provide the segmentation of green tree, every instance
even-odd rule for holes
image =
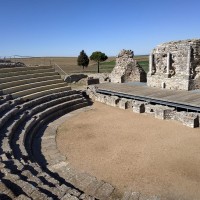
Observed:
[[[106,60],[107,60],[108,57],[105,55],[106,54],[99,51],[95,51],[97,52],[93,52],[91,56],[90,55],[90,60],[92,60],[96,62],[97,62],[98,66],[98,74],[99,72],[99,68],[100,62],[102,62]]]
[[[83,49],[80,53],[80,54],[77,59],[77,62],[78,66],[82,66],[83,68],[84,71],[84,68],[88,66],[89,64],[89,59],[87,55],[84,51]]]

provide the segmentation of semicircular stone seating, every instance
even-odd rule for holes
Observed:
[[[54,120],[72,111],[89,105],[89,101],[84,97],[80,91],[73,90],[61,79],[59,74],[50,66],[42,66],[38,67],[0,68],[0,199],[16,199],[20,200],[24,199],[50,199],[75,200],[80,199],[84,200],[105,199],[121,199],[125,200],[136,199],[140,199],[139,194],[130,191],[126,192],[122,198],[117,190],[113,186],[90,175],[76,170],[70,166],[65,157],[60,154],[56,146],[55,140],[56,136],[57,125],[53,123]]]

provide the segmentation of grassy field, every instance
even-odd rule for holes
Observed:
[[[97,71],[97,64],[91,60],[89,66],[83,70],[82,67],[78,66],[77,65],[77,57],[33,57],[31,58],[18,58],[12,59],[13,61],[18,62],[23,62],[27,65],[52,65],[55,63],[61,67],[66,73],[81,73],[85,72],[90,73],[96,73]],[[100,66],[100,72],[105,73],[110,73],[115,65],[115,57],[109,57],[106,61],[101,63]],[[134,57],[147,73],[148,69],[148,56],[146,55],[142,56],[136,56]]]

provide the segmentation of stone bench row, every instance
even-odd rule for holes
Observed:
[[[1,127],[0,128],[2,128],[5,123],[10,119],[12,120],[12,124],[9,125],[5,131],[5,135],[8,137],[11,137],[13,132],[18,128],[19,124],[25,120],[25,119],[30,117],[38,112],[42,113],[46,113],[50,114],[48,108],[51,107],[50,111],[52,112],[64,105],[60,103],[64,102],[65,104],[69,103],[68,101],[74,99],[79,98],[80,98],[80,94],[74,94],[78,92],[76,92],[68,91],[70,92],[66,92],[55,94],[49,95],[29,102],[23,103],[26,105],[19,105],[15,107],[8,112],[1,118],[0,119],[0,123]],[[22,113],[21,114],[17,116],[18,113]],[[39,106],[37,105],[40,104]]]
[[[46,81],[49,80],[53,80],[60,79],[60,75],[54,75],[54,74],[50,76],[48,76],[44,73],[42,77],[28,78],[27,80],[27,78],[23,80],[24,79],[15,81],[1,83],[0,86],[0,90],[6,91],[8,92],[6,93],[11,93],[9,92],[8,91],[10,90],[12,92],[13,89],[15,92],[14,88],[16,88],[18,86],[23,86],[29,84],[40,82]],[[35,87],[35,85],[32,85],[32,87]]]
[[[43,109],[47,108],[49,106],[54,105],[62,101],[68,100],[74,98],[73,94],[77,93],[74,91],[64,91],[66,92],[56,93],[44,96],[22,104],[18,104],[18,106],[16,102],[19,102],[23,100],[21,99],[17,99],[19,100],[12,103],[11,102],[11,101],[5,103],[1,105],[0,106],[0,111],[3,112],[1,113],[6,112],[1,118],[0,116],[0,128],[5,124],[8,119],[15,115],[19,112],[24,111],[26,108],[26,111],[29,111],[29,113],[33,113],[37,111],[36,110],[40,109],[40,111]],[[79,96],[77,95],[81,96],[78,94],[75,95]],[[34,106],[34,108],[32,109],[31,108]],[[12,108],[10,111],[9,108]],[[32,110],[28,110],[29,109],[30,109]],[[70,96],[71,95],[73,96]],[[47,101],[49,102],[46,102]],[[16,107],[13,107],[14,106]]]
[[[0,105],[13,98],[12,97],[11,95],[0,95]]]
[[[198,113],[181,111],[179,112],[174,109],[176,108],[166,106],[158,105],[153,105],[146,102],[133,100],[128,99],[124,98],[120,98],[117,96],[112,96],[96,93],[96,94],[91,96],[95,99],[95,100],[112,106],[121,108],[122,109],[126,109],[130,108],[134,111],[132,112],[140,113],[144,113],[151,114],[155,116],[155,118],[162,119],[170,119],[178,121],[187,126],[193,128],[199,127],[200,119],[199,121],[200,114]]]
[[[54,72],[55,72],[54,68],[50,67],[46,68],[39,68],[39,67],[34,70],[32,70],[27,67],[28,68],[24,68],[22,69],[26,69],[28,70],[17,71],[13,71],[13,69],[10,69],[10,72],[4,72],[6,73],[0,72],[0,78],[13,77],[23,75],[28,75],[38,73]]]
[[[73,197],[77,195],[77,196],[81,194],[81,192],[80,192],[74,188],[67,185],[68,184],[63,184],[59,181],[51,176],[40,168],[40,167],[33,163],[25,164],[23,164],[18,161],[14,159],[10,160],[8,160],[5,162],[5,168],[1,172],[5,174],[2,178],[2,182],[9,182],[2,193],[4,194],[9,191],[9,187],[13,186],[12,187],[11,191],[13,195],[18,196],[22,194],[26,196],[27,197],[31,197],[31,199],[37,199],[35,200],[42,199],[52,199],[50,200],[59,199],[63,199],[66,195],[69,197]],[[8,165],[9,162],[9,167]]]
[[[9,87],[13,85],[15,85],[26,80],[38,78],[41,78],[47,76],[52,76],[59,75],[58,72],[57,72],[50,70],[50,71],[49,73],[46,69],[45,71],[39,71],[31,74],[27,74],[23,75],[24,74],[19,74],[15,76],[5,77],[0,78],[0,83],[3,85],[7,85]]]
[[[72,196],[71,197],[70,193],[68,193],[64,196],[66,196],[66,198],[76,198]],[[10,143],[9,140],[8,143]],[[47,198],[42,198],[45,199]],[[75,103],[77,103],[76,101]],[[35,195],[35,193],[33,194]],[[27,101],[27,103],[28,103],[28,102]],[[58,107],[57,106],[57,108],[58,108]],[[61,107],[60,108],[61,110]],[[52,110],[51,111],[52,113]],[[54,111],[55,111],[55,110],[54,109]],[[48,112],[48,114],[49,114],[49,113]],[[22,119],[22,121],[23,121],[23,120]],[[29,128],[29,130],[30,130],[30,129]],[[12,158],[12,160],[13,160],[13,159]],[[56,187],[55,186],[55,188],[56,188]],[[53,188],[52,189],[53,191]],[[29,193],[29,195],[30,195],[30,194]],[[36,196],[37,197],[37,194]],[[64,197],[63,196],[63,198],[64,198]],[[36,198],[36,199],[37,199],[37,198]]]
[[[14,93],[14,94],[16,93],[20,94],[22,93],[23,95],[26,90],[29,91],[29,90],[34,88],[36,90],[37,87],[38,89],[44,86],[46,86],[54,84],[58,84],[62,83],[63,85],[63,81],[60,79],[56,79],[50,80],[52,79],[48,80],[47,80],[39,82],[31,83],[27,84],[19,85],[9,88],[8,88],[1,90],[2,94],[9,94]],[[31,94],[29,93],[25,93],[25,95],[27,94]]]

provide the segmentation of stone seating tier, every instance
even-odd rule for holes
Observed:
[[[1,69],[1,76],[0,80],[1,84],[0,113],[0,127],[1,131],[0,136],[0,199],[94,199],[96,198],[90,197],[57,175],[44,168],[41,168],[39,164],[30,159],[29,152],[32,152],[32,140],[35,136],[32,132],[39,123],[41,126],[41,121],[46,122],[67,112],[88,105],[88,102],[79,91],[71,90],[59,77],[50,67],[44,67],[40,68],[35,68]],[[28,146],[29,151],[25,150]],[[39,73],[40,77],[36,77]],[[26,143],[31,145],[29,147]]]

